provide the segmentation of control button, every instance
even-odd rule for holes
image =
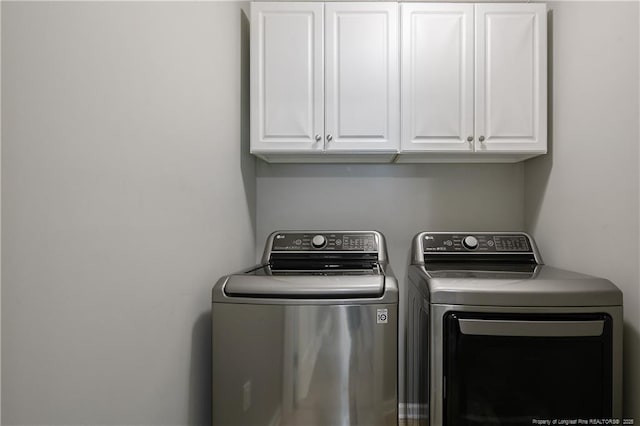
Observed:
[[[312,239],[311,243],[314,248],[320,248],[324,247],[327,243],[327,242],[326,238],[322,235],[315,235]]]
[[[450,240],[447,240],[442,243],[446,246],[451,247],[453,244],[454,243]]]
[[[336,245],[340,245],[342,244],[342,240],[341,239],[337,239],[335,242]]]
[[[478,239],[473,236],[467,236],[463,239],[463,243],[464,247],[470,250],[475,250],[478,246]]]
[[[494,246],[494,241],[492,240],[488,240],[487,243],[488,246],[490,247]]]
[[[296,239],[294,242],[294,244],[299,246],[300,245],[302,244],[302,240],[300,239]]]

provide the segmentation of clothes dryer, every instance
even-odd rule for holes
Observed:
[[[609,280],[545,266],[532,236],[518,232],[421,232],[413,240],[408,290],[406,394],[414,412],[408,414],[417,424],[454,426],[463,425],[532,425],[535,420],[588,419],[621,418],[622,350],[622,292]]]

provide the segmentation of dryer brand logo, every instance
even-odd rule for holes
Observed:
[[[278,234],[276,237],[276,239],[281,239],[285,238],[285,236],[281,234]]]
[[[426,237],[425,235],[425,240],[433,240],[435,239],[434,236],[427,235]]]
[[[385,323],[385,324],[388,323],[388,309],[377,309],[377,322],[378,324]]]

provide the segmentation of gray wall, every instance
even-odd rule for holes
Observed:
[[[561,2],[550,4],[553,31],[552,35],[550,113],[552,120],[550,127],[551,149],[549,155],[525,162],[525,207],[526,227],[536,238],[546,263],[609,278],[624,291],[625,335],[624,371],[625,413],[640,422],[640,406],[637,399],[640,394],[640,305],[638,260],[639,256],[639,119],[639,10],[637,2]]]
[[[264,242],[269,233],[279,229],[377,229],[385,235],[390,253],[390,262],[397,276],[404,277],[409,257],[410,241],[415,234],[424,230],[523,230],[523,164],[490,164],[346,165],[326,165],[310,164],[298,165],[268,164],[258,159],[257,176],[257,242]],[[260,255],[264,247],[258,246],[256,256]]]
[[[1,280],[2,272],[2,242],[2,236],[1,225],[0,227],[0,330],[1,328],[1,296],[2,278]],[[2,5],[0,2],[0,83],[2,80],[1,51],[2,51],[1,47],[2,21]],[[1,135],[2,131],[2,125],[1,112],[0,115],[0,189],[1,187],[1,169],[2,171],[1,163],[2,165],[1,156],[2,158],[1,151],[2,139]],[[1,374],[1,367],[0,369],[0,424],[2,417],[2,411],[1,404],[2,398],[1,385],[2,381]],[[0,86],[0,113],[2,109],[2,96],[1,83]],[[1,366],[2,352],[1,335],[0,337],[0,364]],[[0,225],[1,223],[2,198],[0,195]]]
[[[254,261],[255,165],[246,148],[248,100],[248,27],[238,3],[2,2],[2,351],[2,424],[210,424],[210,289],[219,276]]]

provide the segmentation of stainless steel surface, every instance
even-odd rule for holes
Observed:
[[[398,283],[389,266],[382,264],[380,268],[381,274],[367,275],[346,275],[353,271],[343,271],[344,275],[339,274],[336,270],[336,275],[303,275],[304,272],[300,272],[296,275],[270,275],[267,265],[258,265],[236,273],[220,278],[212,290],[212,303],[284,304],[295,305],[307,305],[311,303],[318,305],[329,305],[352,304],[357,305],[398,303],[399,298]],[[383,292],[376,296],[367,296],[364,292],[359,294],[340,294],[339,285],[351,286],[350,281],[360,285],[358,291],[383,284]],[[264,288],[253,294],[248,292],[240,295],[228,295],[225,289],[229,281],[247,282],[239,286],[255,287],[264,286]],[[312,289],[326,284],[328,290],[333,287],[338,291],[326,297],[318,298],[314,293],[304,298],[304,291],[298,292],[294,289],[297,283],[309,290],[316,291]],[[281,286],[282,290],[279,294],[271,292],[267,283],[273,283],[276,287]],[[284,290],[291,291],[288,295]]]
[[[602,336],[605,321],[518,321],[476,319],[458,319],[461,334],[472,335],[499,336],[524,336],[567,337]]]
[[[432,272],[427,270],[424,265],[411,265],[408,269],[408,273],[416,283],[425,287],[423,292],[431,303],[467,305],[508,306],[610,306],[622,304],[622,294],[616,286],[608,280],[542,265],[537,266],[533,273],[524,273],[500,271],[459,271],[453,270]]]
[[[429,411],[429,363],[431,356],[429,350],[429,304],[427,299],[418,287],[409,283],[406,287],[406,298],[402,298],[406,303],[406,313],[405,322],[406,333],[404,347],[405,359],[404,378],[405,386],[404,398],[400,415],[407,425],[417,426],[422,425],[428,425]]]
[[[443,354],[443,319],[447,312],[452,311],[458,312],[463,311],[476,312],[542,314],[570,314],[591,313],[595,312],[609,314],[613,321],[613,350],[612,355],[613,381],[612,385],[613,399],[613,418],[622,418],[622,327],[623,315],[622,306],[611,306],[607,307],[601,306],[595,309],[591,307],[516,307],[445,305],[435,304],[430,306],[431,311],[429,315],[432,320],[429,326],[429,350],[431,354],[430,363],[430,387],[429,392],[430,422],[426,421],[422,425],[443,425],[442,399],[444,383],[442,379],[444,375]]]
[[[397,421],[397,334],[390,330],[397,328],[397,305],[341,306],[307,306],[228,304],[215,304],[213,308],[213,375],[217,378],[213,383],[213,425],[292,425],[395,425]],[[377,319],[379,309],[386,309],[388,314],[387,323],[379,323]]]
[[[398,284],[386,262],[386,248],[382,234],[369,231],[344,231],[350,235],[374,234],[377,251],[360,250],[360,246],[374,247],[373,238],[347,251],[314,248],[297,242],[297,236],[283,236],[286,232],[323,235],[338,232],[298,231],[278,231],[268,238],[263,258],[264,264],[221,278],[213,288],[212,299],[213,425],[262,426],[397,425],[398,417],[397,383],[398,323]],[[354,256],[374,263],[374,268],[358,270],[344,268],[352,264]],[[279,261],[284,262],[285,270],[269,264],[272,247],[276,247]],[[308,248],[289,252],[290,244]],[[273,244],[278,235],[280,244]],[[332,261],[322,262],[323,256]]]

